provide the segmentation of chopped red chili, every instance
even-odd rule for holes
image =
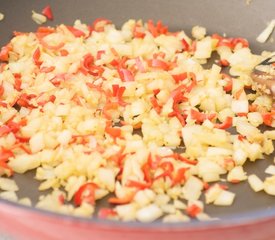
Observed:
[[[52,10],[50,5],[48,5],[42,10],[42,14],[48,18],[46,19],[53,20],[53,15]]]
[[[90,203],[88,204],[94,205],[95,203],[95,190],[99,187],[94,183],[88,182],[90,183],[86,183],[80,187],[77,191],[74,196],[74,203],[76,206],[80,206],[83,202]]]

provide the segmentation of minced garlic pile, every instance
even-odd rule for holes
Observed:
[[[264,158],[264,154],[274,154],[273,141],[275,137],[274,111],[271,98],[248,89],[253,89],[250,71],[270,53],[261,56],[252,54],[247,41],[242,38],[226,38],[216,34],[207,37],[205,28],[195,26],[192,32],[193,38],[188,37],[183,31],[171,32],[160,21],[155,24],[151,20],[147,22],[128,20],[119,31],[108,19],[97,19],[91,26],[82,24],[78,19],[73,26],[60,25],[55,28],[41,27],[34,33],[14,32],[14,38],[0,51],[0,97],[0,175],[0,197],[61,213],[88,217],[92,216],[98,201],[113,192],[109,200],[111,208],[99,209],[98,217],[130,221],[150,222],[162,217],[164,222],[187,221],[194,217],[203,220],[210,218],[203,210],[205,204],[227,206],[233,204],[235,195],[224,183],[220,184],[220,176],[227,173],[227,181],[234,183],[247,180],[254,191],[263,191],[275,196],[275,167],[273,162],[267,170],[266,180],[254,175],[247,176],[243,168],[246,161],[255,161]],[[40,181],[41,196],[38,203],[31,203],[29,199],[18,199],[16,193],[18,188],[12,177],[13,173],[23,174],[30,170],[37,172],[35,178]],[[214,51],[221,57],[208,70],[204,65],[210,58]],[[259,131],[259,126],[268,125],[266,132]],[[47,195],[42,193],[49,188],[53,192]],[[225,67],[229,68],[230,75],[223,73]],[[232,127],[236,129],[236,134],[229,133]],[[205,203],[200,200],[204,194]]]

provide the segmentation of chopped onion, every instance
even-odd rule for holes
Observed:
[[[261,43],[265,43],[271,34],[275,26],[275,19],[273,19],[263,31],[264,32],[259,33],[261,34],[256,38],[257,41]]]
[[[35,12],[36,11],[32,11],[32,18],[36,23],[40,25],[41,24],[45,23],[47,20],[46,16],[43,15]]]
[[[262,181],[257,175],[253,174],[251,175],[249,175],[248,178],[248,182],[251,188],[256,192],[260,191],[264,189],[264,185]]]

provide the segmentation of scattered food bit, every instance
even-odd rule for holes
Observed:
[[[43,15],[35,12],[36,11],[32,11],[32,18],[36,23],[40,25],[46,22],[47,20],[46,16]]]
[[[270,165],[266,168],[265,173],[272,175],[275,175],[275,165]]]
[[[225,190],[223,190],[219,195],[215,201],[214,200],[214,205],[223,206],[228,206],[232,205],[235,198],[235,194],[229,191]]]
[[[192,36],[196,39],[200,40],[204,38],[206,34],[206,28],[200,26],[196,26],[192,28]]]
[[[264,32],[261,32],[259,36],[258,36],[256,40],[261,43],[265,43],[268,39],[273,31],[275,26],[275,19],[273,19],[263,31]]]
[[[253,174],[251,175],[249,175],[248,178],[248,182],[251,188],[256,192],[262,191],[264,188],[264,184],[263,182],[257,175]]]
[[[13,191],[4,191],[0,193],[0,198],[11,201],[16,202],[18,201],[18,198],[15,192]]]
[[[264,191],[270,195],[271,195],[275,196],[275,175],[274,175],[270,177],[267,177],[264,182]]]
[[[1,22],[4,18],[4,14],[2,13],[0,13],[0,20]]]
[[[6,191],[18,191],[19,189],[16,183],[13,179],[6,178],[2,178],[1,176],[0,181],[0,189]]]
[[[32,202],[31,202],[30,198],[22,198],[18,200],[18,203],[22,204],[26,206],[32,206]]]

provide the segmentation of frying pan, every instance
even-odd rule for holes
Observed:
[[[204,222],[192,221],[188,223],[167,224],[156,222],[150,224],[136,223],[127,223],[96,219],[87,219],[61,215],[16,204],[0,199],[0,231],[7,236],[11,236],[20,239],[108,239],[116,240],[129,239],[155,239],[161,240],[168,239],[189,239],[193,240],[206,239],[216,240],[221,239],[275,240],[275,198],[262,193],[254,193],[246,183],[229,186],[231,190],[238,195],[232,207],[216,207],[206,206],[206,211],[212,216],[221,220]],[[1,0],[0,5],[0,12],[5,13],[5,18],[0,24],[0,46],[5,45],[10,39],[14,30],[21,31],[35,31],[37,26],[31,18],[31,10],[41,11],[43,7],[50,4],[54,14],[54,21],[48,21],[47,24],[54,26],[61,23],[73,24],[74,20],[79,19],[88,24],[93,22],[97,17],[104,17],[109,19],[119,26],[130,18],[148,20],[148,19],[161,20],[172,30],[184,29],[188,35],[193,25],[200,25],[206,27],[209,34],[218,33],[234,37],[242,36],[248,39],[253,52],[259,53],[263,50],[275,50],[274,45],[271,41],[261,45],[255,41],[256,37],[274,16],[275,0],[252,0],[248,6],[245,0],[229,0],[225,1],[207,0],[115,0],[111,1],[105,0],[43,0],[37,1],[33,0],[19,1],[13,0],[5,1]],[[39,194],[37,190],[38,183],[34,181],[32,172],[22,175],[15,175],[15,179],[20,187],[19,197],[30,197],[33,201],[37,200]],[[249,173],[255,173],[261,177],[266,166],[273,162],[274,154],[270,157],[265,156],[266,160],[245,165],[245,170]],[[98,205],[106,207],[107,202],[103,199]]]

